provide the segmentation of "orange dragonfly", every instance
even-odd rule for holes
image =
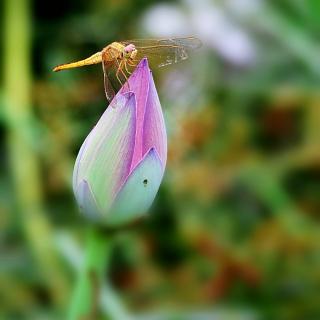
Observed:
[[[198,38],[192,37],[186,37],[182,38],[160,39],[151,39],[129,40],[111,43],[100,51],[85,59],[79,61],[56,66],[52,71],[58,71],[95,64],[102,63],[104,76],[104,86],[107,99],[111,101],[115,95],[115,88],[113,79],[123,86],[129,76],[142,58],[147,57],[151,66],[161,67],[179,62],[188,58],[188,53],[193,50],[201,47],[201,42]]]

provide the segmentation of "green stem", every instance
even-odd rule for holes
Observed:
[[[109,261],[111,250],[111,238],[100,230],[96,228],[91,228],[88,232],[85,253],[83,265],[79,273],[73,297],[71,302],[68,320],[76,320],[97,319],[100,301],[101,291],[105,273]]]

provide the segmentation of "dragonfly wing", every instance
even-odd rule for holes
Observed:
[[[195,37],[180,37],[182,38],[178,38],[148,39],[139,39],[127,40],[121,41],[121,43],[127,45],[131,43],[135,45],[135,46],[139,48],[144,47],[157,46],[162,45],[179,46],[183,47],[187,50],[194,50],[200,47],[201,47],[202,43],[201,40]]]
[[[111,64],[105,61],[102,62],[104,77],[104,82],[105,94],[106,96],[108,101],[111,102],[115,95],[115,91],[112,84],[110,80],[110,70],[112,66]]]
[[[156,67],[161,67],[179,62],[179,61],[187,59],[189,55],[187,51],[182,47],[164,47],[166,46],[161,47],[155,46],[157,47],[147,47],[139,49],[136,57],[137,60],[141,60],[142,58],[147,57],[151,65],[158,66]]]
[[[125,87],[124,91],[125,90],[129,91],[129,85],[127,81],[128,75],[124,66],[121,66],[119,61],[116,59],[113,61],[103,61],[104,84],[105,92],[107,98],[110,103],[113,98],[114,98],[115,94],[119,91],[121,87]]]
[[[128,40],[121,42],[125,45],[134,44],[137,49],[137,53],[136,60],[140,60],[145,57],[147,57],[151,65],[160,67],[172,64],[188,58],[189,51],[195,50],[201,46],[201,41],[194,37],[187,37],[183,38],[159,39],[144,39]]]

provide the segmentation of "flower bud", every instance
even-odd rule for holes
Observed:
[[[167,154],[167,142],[165,125],[160,103],[151,72],[148,66],[147,59],[143,59],[139,64],[125,86],[119,91],[96,125],[85,140],[78,154],[73,173],[73,189],[78,203],[82,212],[91,219],[109,226],[117,226],[132,222],[147,212],[155,197],[163,177]]]

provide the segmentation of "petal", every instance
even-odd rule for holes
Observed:
[[[167,153],[167,140],[166,129],[162,111],[158,95],[155,86],[152,75],[151,74],[149,82],[149,93],[147,101],[144,122],[143,137],[143,154],[145,154],[150,148],[154,147],[157,151],[164,167],[166,163]]]
[[[99,208],[94,195],[91,190],[90,186],[86,180],[82,180],[79,184],[75,193],[80,209],[84,215],[86,215],[89,219],[96,220],[100,218],[101,212]]]
[[[106,223],[111,226],[114,226],[131,222],[146,213],[146,212],[151,205],[159,188],[164,172],[164,167],[155,149],[153,148],[149,150],[149,151],[137,166],[136,166],[119,192],[116,198],[109,215],[106,219]]]
[[[90,186],[98,205],[104,213],[114,198],[118,189],[126,179],[130,170],[135,142],[136,123],[135,119],[136,113],[136,106],[134,94],[130,93],[123,95],[119,95],[117,101],[118,105],[113,108],[108,108],[104,113],[85,141],[79,153],[74,170],[74,189],[78,189],[78,185],[82,180],[86,180]]]
[[[138,66],[136,68],[134,72],[131,76],[128,81],[129,84],[129,90],[135,94],[137,106],[136,111],[136,126],[135,145],[133,157],[131,165],[131,170],[140,162],[143,156],[143,130],[145,110],[147,100],[149,91],[149,87],[150,71],[147,59],[142,59]],[[124,92],[128,87],[126,85],[122,89]]]
[[[80,160],[82,159],[82,155],[85,149],[86,149],[86,145],[89,143],[91,134],[92,134],[93,130],[92,130],[86,138],[81,147],[79,151],[75,162],[73,174],[73,190],[76,196],[76,192],[78,187],[79,181],[81,181],[81,179],[79,179],[79,166]]]

